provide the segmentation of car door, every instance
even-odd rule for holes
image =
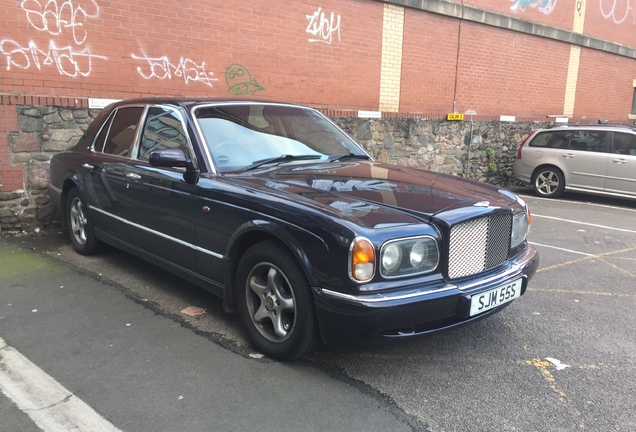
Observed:
[[[114,111],[97,136],[88,159],[83,163],[82,168],[87,170],[85,177],[86,193],[89,198],[89,208],[94,217],[96,229],[101,230],[106,234],[121,239],[126,238],[131,234],[130,227],[126,222],[124,202],[125,198],[125,173],[137,135],[138,126],[144,109],[142,105],[121,107]]]
[[[607,179],[605,188],[606,192],[623,194],[636,196],[636,134],[617,132],[613,132],[613,139],[612,152],[608,162]]]
[[[149,162],[150,155],[154,150],[169,149],[180,149],[188,158],[192,158],[192,147],[185,128],[182,116],[175,108],[164,106],[150,106],[147,111],[138,144],[135,149],[135,156],[127,165],[125,171],[126,217],[135,229],[135,237],[130,239],[133,244],[142,250],[191,272],[198,272],[195,242],[196,243],[194,220],[194,185],[186,181],[184,168],[152,167]]]
[[[566,188],[595,191],[604,191],[609,157],[608,150],[608,132],[600,130],[575,130],[568,134],[569,148],[561,153],[562,160],[563,164],[566,169]]]

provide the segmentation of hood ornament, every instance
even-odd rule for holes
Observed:
[[[480,207],[489,207],[490,204],[489,201],[480,201],[482,202],[478,202],[474,204],[473,205],[473,206]]]

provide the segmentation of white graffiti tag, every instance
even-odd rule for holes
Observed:
[[[631,23],[636,24],[636,5],[632,4],[632,0],[600,0],[600,7],[601,13],[605,19],[612,19],[615,24],[621,24],[629,19],[630,12],[632,17]],[[612,4],[608,9],[606,4]]]
[[[306,15],[306,18],[310,21],[305,31],[315,37],[319,37],[319,39],[310,38],[308,42],[321,42],[331,44],[334,33],[336,33],[339,41],[340,41],[340,22],[341,18],[340,15],[335,16],[332,11],[328,20],[321,7],[320,7],[311,15]]]
[[[207,72],[205,62],[198,64],[190,59],[181,57],[178,63],[172,63],[167,56],[157,57],[150,57],[144,54],[140,56],[132,54],[132,58],[147,63],[147,71],[140,66],[136,67],[138,72],[144,79],[172,79],[173,76],[183,78],[187,85],[192,81],[201,83],[212,88],[214,81],[218,81],[218,78],[214,78],[212,72]]]
[[[62,47],[57,47],[53,41],[49,41],[48,50],[38,48],[35,42],[31,42],[26,46],[20,46],[16,41],[4,39],[0,41],[0,53],[6,57],[7,61],[7,70],[11,70],[12,67],[23,69],[28,69],[34,67],[40,70],[48,66],[54,66],[61,75],[72,77],[87,76],[91,73],[93,59],[107,59],[107,57],[102,56],[91,53],[88,48],[77,50],[70,46]]]
[[[94,0],[86,0],[89,2],[83,6],[77,2],[75,3],[71,0],[62,1],[60,5],[56,0],[22,0],[21,7],[26,13],[27,19],[31,26],[39,31],[46,32],[53,36],[60,36],[67,28],[72,34],[73,40],[77,45],[81,45],[86,41],[87,33],[83,26],[87,19],[92,18],[97,18],[99,15],[99,7]]]
[[[554,10],[556,8],[557,0],[511,0],[514,4],[509,8],[513,11],[517,11],[525,12],[527,7],[537,8],[539,12],[549,16]]]

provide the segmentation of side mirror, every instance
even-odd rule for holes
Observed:
[[[186,172],[184,174],[184,180],[190,184],[196,184],[199,178],[200,172],[195,169],[194,165],[190,159],[187,159],[182,151],[178,149],[163,149],[161,150],[154,151],[150,153],[149,161],[150,165],[160,167],[179,167],[186,168]]]
[[[176,149],[164,149],[155,151],[150,153],[149,161],[150,165],[160,167],[183,167],[189,170],[194,170],[194,167],[191,160],[186,158],[182,150]]]

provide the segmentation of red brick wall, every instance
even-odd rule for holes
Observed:
[[[617,113],[630,113],[632,106],[632,96],[634,92],[633,82],[636,77],[636,70],[633,60],[614,56],[590,49],[582,49],[581,54],[581,59],[578,77],[575,111],[574,115],[578,117],[586,116],[595,120],[598,118],[611,120],[617,117]]]
[[[615,42],[632,47],[636,47],[636,0],[588,0],[584,34]],[[632,72],[636,73],[631,65]]]
[[[476,111],[478,115],[492,115],[539,116],[545,118],[546,115],[563,113],[565,89],[570,46],[510,31],[496,29],[478,25],[465,23],[462,25],[457,97],[457,111],[462,112],[471,109]]]
[[[523,20],[535,22],[564,29],[571,30],[573,25],[574,14],[577,6],[577,0],[465,0],[463,3],[467,6],[471,6],[477,8],[515,17]],[[589,3],[598,0],[590,0]]]
[[[300,2],[261,0],[247,2],[243,0],[171,1],[143,0],[137,1],[67,0],[23,2],[3,0],[0,9],[0,89],[20,92],[29,95],[53,95],[116,98],[163,94],[182,95],[231,96],[225,74],[233,64],[241,64],[247,86],[237,88],[258,98],[291,101],[329,107],[377,108],[378,103],[383,3],[366,0],[328,0]]]
[[[401,94],[400,99],[401,111],[410,112],[419,112],[429,114],[444,114],[453,112],[453,101],[457,54],[459,20],[448,18],[411,9],[406,9],[405,15]]]
[[[17,112],[14,106],[0,105],[0,192],[11,192],[24,188],[24,179],[21,165],[15,165],[11,163],[11,153],[8,138],[10,132],[18,132]]]

